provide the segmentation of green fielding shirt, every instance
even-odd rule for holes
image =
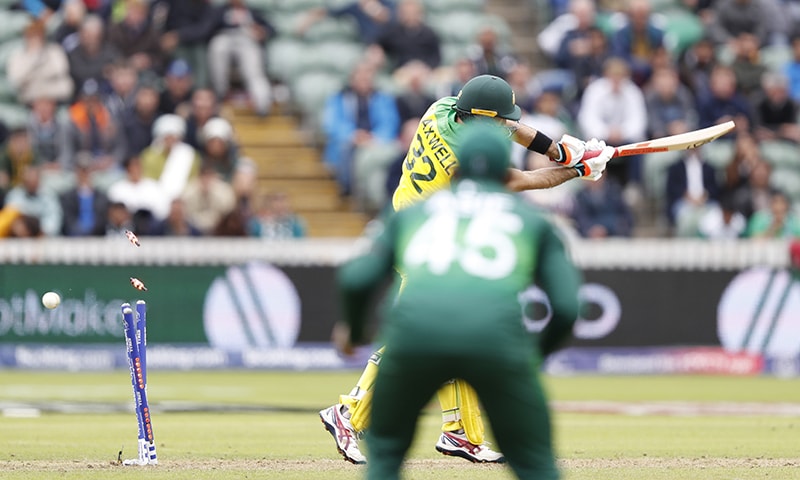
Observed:
[[[454,182],[450,188],[438,191],[425,200],[393,214],[378,228],[368,235],[371,241],[369,251],[343,265],[338,272],[338,281],[343,294],[345,319],[351,326],[351,341],[361,344],[366,321],[368,300],[380,283],[397,269],[403,277],[399,295],[388,304],[380,339],[392,349],[408,351],[463,352],[467,349],[490,348],[513,355],[538,347],[539,354],[546,355],[555,349],[569,334],[578,313],[577,293],[580,282],[580,275],[567,257],[562,243],[551,224],[531,206],[496,182],[466,179]],[[533,344],[521,320],[522,314],[518,294],[534,282],[549,296],[552,309],[551,321]]]

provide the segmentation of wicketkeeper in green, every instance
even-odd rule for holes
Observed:
[[[407,278],[402,290],[386,308],[379,336],[385,348],[373,391],[371,424],[365,436],[370,455],[367,479],[396,480],[413,438],[418,415],[437,390],[451,378],[462,378],[475,388],[506,461],[520,479],[550,480],[559,478],[552,447],[549,411],[538,375],[538,365],[568,337],[578,313],[579,274],[567,256],[555,229],[541,213],[503,186],[509,176],[510,138],[494,122],[478,121],[465,127],[458,153],[460,164],[453,183],[422,201],[387,217],[377,232],[372,229],[368,251],[341,266],[337,279],[343,301],[346,326],[337,328],[336,344],[345,354],[364,341],[368,302],[382,280],[391,277],[396,268]],[[548,295],[552,309],[552,319],[538,335],[526,332],[517,295],[534,282]]]

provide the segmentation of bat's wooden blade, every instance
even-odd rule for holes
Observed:
[[[729,121],[724,123],[702,129],[671,136],[625,145],[616,147],[614,157],[619,157],[652,153],[670,151],[692,149],[696,148],[712,141],[728,133],[734,129],[735,125],[733,121]]]

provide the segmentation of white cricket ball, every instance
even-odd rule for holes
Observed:
[[[52,292],[46,292],[42,297],[42,303],[46,308],[51,309],[56,308],[60,303],[61,299],[58,293]]]

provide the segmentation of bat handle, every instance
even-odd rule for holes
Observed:
[[[603,151],[601,150],[591,150],[593,151],[588,151],[584,152],[582,159],[589,159],[597,157]],[[612,154],[612,158],[618,157],[619,155],[619,151],[615,146],[614,148],[614,153]]]

